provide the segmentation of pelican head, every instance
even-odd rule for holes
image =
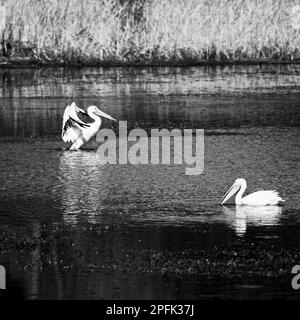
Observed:
[[[246,180],[242,178],[237,178],[233,184],[224,195],[221,200],[221,205],[222,205],[227,201],[235,194],[241,189],[245,190],[247,186],[246,181]]]
[[[88,106],[87,112],[90,116],[90,114],[94,114],[100,117],[104,117],[110,120],[116,121],[116,119],[115,119],[109,115],[100,110],[99,109],[98,107],[94,106],[90,106],[89,108]]]

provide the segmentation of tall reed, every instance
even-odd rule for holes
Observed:
[[[4,0],[6,11],[6,22],[4,32],[4,40],[12,46],[11,55],[28,54],[27,48],[36,59],[42,62],[63,63],[159,63],[215,61],[231,61],[269,59],[291,60],[300,58],[300,29],[295,22],[295,8],[297,0],[221,0],[56,0]]]

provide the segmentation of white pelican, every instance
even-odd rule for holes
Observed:
[[[99,110],[96,106],[92,106],[88,107],[87,112],[83,110],[76,106],[75,101],[69,106],[67,106],[64,112],[63,118],[62,133],[62,138],[64,142],[71,142],[73,143],[69,150],[78,150],[94,137],[99,130],[101,125],[101,116],[111,120],[117,121],[109,115]]]
[[[246,196],[242,198],[242,196],[246,189],[247,185],[245,179],[241,178],[236,179],[234,183],[221,199],[221,206],[232,196],[236,194],[235,200],[235,204],[238,205],[264,206],[269,205],[277,205],[284,201],[279,195],[277,191],[273,190],[263,190],[255,192]]]

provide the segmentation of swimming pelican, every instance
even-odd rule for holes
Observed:
[[[83,110],[76,106],[75,101],[69,106],[67,106],[64,112],[63,118],[62,133],[62,138],[64,142],[71,142],[73,143],[69,150],[78,150],[94,137],[99,130],[101,125],[101,116],[111,120],[117,121],[109,115],[99,110],[96,106],[92,106],[88,107],[87,112]]]
[[[264,206],[269,205],[277,205],[284,201],[279,195],[277,191],[273,190],[263,190],[255,192],[246,196],[242,198],[242,196],[246,189],[247,185],[245,179],[241,178],[236,179],[234,183],[221,199],[221,206],[232,196],[236,194],[235,200],[235,204],[238,205]]]

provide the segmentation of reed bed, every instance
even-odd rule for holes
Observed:
[[[173,64],[184,63],[258,61],[297,61],[300,57],[300,13],[297,0],[158,0],[23,0],[3,0],[6,17],[2,34],[2,60],[8,60],[15,56],[29,57],[41,63],[66,64]]]

